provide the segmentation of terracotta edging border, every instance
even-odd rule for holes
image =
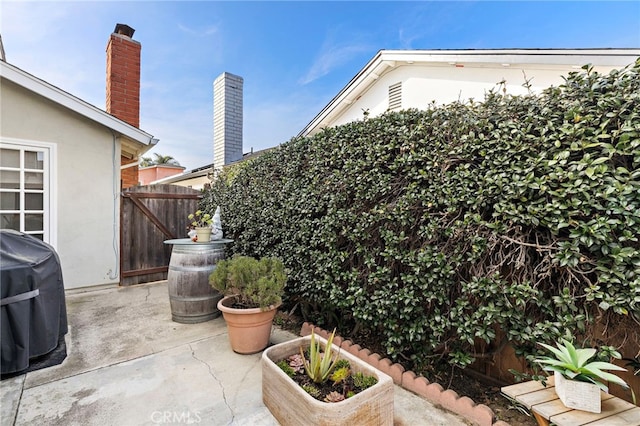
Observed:
[[[430,383],[426,378],[417,375],[412,371],[405,371],[403,366],[379,355],[348,340],[344,340],[337,334],[334,338],[334,343],[350,353],[390,376],[395,384],[426,399],[427,400],[463,417],[477,425],[484,426],[510,426],[505,421],[496,421],[494,412],[491,408],[483,404],[477,404],[471,399],[465,396],[460,396],[454,391],[450,389],[446,390],[438,383]],[[307,336],[313,331],[327,340],[331,333],[306,322],[301,327],[300,336]]]

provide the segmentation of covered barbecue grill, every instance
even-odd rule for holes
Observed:
[[[0,320],[1,334],[1,374],[7,374],[20,372],[29,368],[30,364],[37,357],[39,362],[43,357],[56,349],[67,332],[67,318],[62,274],[58,256],[51,246],[31,236],[10,230],[0,230],[0,294],[1,316]]]

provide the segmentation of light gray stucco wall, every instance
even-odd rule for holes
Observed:
[[[54,246],[60,257],[66,289],[106,284],[118,282],[119,253],[119,207],[120,145],[117,140],[115,144],[109,129],[2,78],[0,102],[0,140],[13,143],[30,142],[50,144],[54,147],[55,155],[53,159],[51,197],[52,202],[51,221],[52,232],[55,237]]]

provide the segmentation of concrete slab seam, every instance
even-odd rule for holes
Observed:
[[[209,374],[218,384],[222,391],[222,395],[225,405],[228,409],[231,414],[231,419],[230,424],[233,424],[235,417],[235,413],[231,406],[229,405],[226,394],[226,390],[223,385],[221,381],[214,373],[210,365],[206,362],[195,355],[195,351],[190,342],[188,345],[191,352],[192,357],[196,360],[203,364],[208,368]]]

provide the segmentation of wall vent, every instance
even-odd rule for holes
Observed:
[[[402,108],[402,82],[399,82],[389,86],[389,103],[388,110],[393,110]]]

